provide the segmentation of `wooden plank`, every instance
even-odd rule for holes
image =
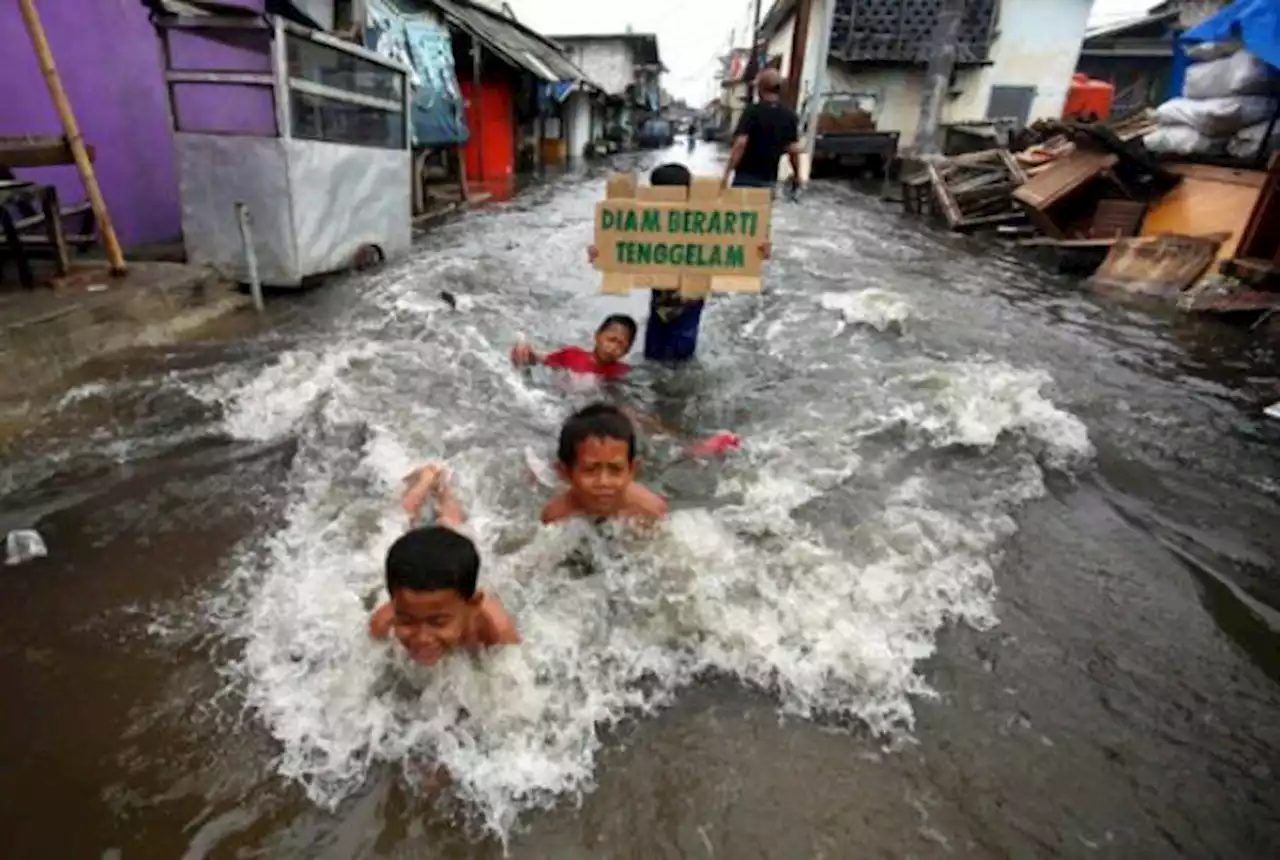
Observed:
[[[935,199],[949,227],[953,229],[963,218],[959,208],[939,174],[934,164],[928,164],[925,169],[929,175]]]
[[[1120,159],[1114,154],[1078,150],[1051,163],[1051,168],[1031,178],[1013,193],[1013,198],[1023,205],[1043,211],[1069,196],[1102,172],[1115,166]]]
[[[1120,288],[1129,292],[1165,295],[1179,293],[1191,287],[1211,266],[1220,243],[1212,239],[1177,235],[1125,238],[1116,241],[1098,271],[1091,280],[1097,285]]]
[[[1020,185],[1027,182],[1028,178],[1021,166],[1008,150],[1000,150],[1001,156],[1011,178]]]
[[[1018,210],[1018,212],[1007,212],[985,216],[973,217],[964,219],[957,224],[955,229],[962,232],[990,226],[995,226],[1019,221],[1026,220],[1026,214]]]
[[[30,168],[74,164],[74,157],[64,138],[53,136],[41,135],[39,136],[0,136],[0,167],[15,168]],[[96,159],[96,149],[86,143],[85,148],[91,162]]]

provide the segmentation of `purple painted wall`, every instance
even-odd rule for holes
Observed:
[[[272,88],[241,85],[178,83],[173,86],[178,130],[186,132],[217,132],[274,136],[276,132],[274,96]],[[174,71],[241,72],[269,74],[272,69],[270,32],[265,30],[203,30],[187,31],[173,30],[169,37],[170,64]]]
[[[178,188],[157,36],[139,0],[41,0],[37,5],[63,83],[85,139],[96,148],[96,173],[122,243],[126,246],[175,238],[180,234]],[[61,127],[17,11],[7,2],[0,28],[0,134],[61,134]],[[74,166],[21,171],[22,176],[55,184],[66,204],[86,199]]]

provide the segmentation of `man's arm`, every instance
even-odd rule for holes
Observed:
[[[738,135],[734,137],[726,167],[722,180],[722,184],[727,188],[730,184],[732,175],[735,171],[744,154],[749,138],[747,135]]]
[[[802,182],[802,177],[800,156],[804,148],[800,142],[795,142],[790,145],[787,150],[790,164],[792,169],[793,183],[799,186]]]
[[[790,117],[788,135],[790,139],[787,151],[792,171],[794,185],[799,186],[802,178],[800,156],[805,149],[799,135],[799,120],[795,117]]]

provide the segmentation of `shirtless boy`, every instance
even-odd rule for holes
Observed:
[[[485,647],[520,643],[514,623],[497,598],[477,589],[480,560],[474,543],[458,531],[466,517],[444,478],[441,467],[432,465],[413,473],[404,501],[414,528],[394,542],[386,558],[386,583],[390,599],[371,615],[369,627],[372,637],[384,640],[393,634],[417,664],[433,666],[447,653],[461,649],[476,652]],[[420,509],[429,500],[435,501],[436,525],[417,527]]]
[[[633,424],[618,407],[605,404],[594,404],[579,411],[566,421],[559,437],[557,469],[569,486],[567,490],[547,503],[542,512],[542,523],[549,524],[581,516],[601,519],[618,517],[651,521],[665,517],[668,509],[665,499],[635,481],[639,463],[636,457],[636,438]]]

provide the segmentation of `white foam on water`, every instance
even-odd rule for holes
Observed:
[[[223,407],[223,431],[235,439],[267,441],[290,434],[321,398],[342,384],[341,376],[354,360],[371,357],[377,350],[371,342],[360,346],[325,350],[294,349],[282,353],[275,361],[246,380],[244,370],[236,369],[208,382],[187,387],[190,394],[205,403]]]
[[[280,745],[276,771],[325,807],[335,806],[388,765],[417,793],[432,796],[439,768],[476,826],[504,841],[525,813],[591,791],[605,726],[654,713],[707,671],[771,692],[784,713],[862,725],[879,734],[898,737],[913,730],[913,698],[932,694],[919,670],[946,624],[993,625],[994,568],[1020,505],[1044,492],[1044,468],[1090,456],[1084,424],[1049,400],[1047,376],[993,361],[953,360],[910,351],[887,377],[861,358],[831,383],[846,386],[750,429],[746,451],[715,466],[711,508],[678,509],[656,535],[644,536],[574,524],[557,530],[537,527],[537,508],[548,492],[525,479],[553,456],[555,427],[579,396],[512,369],[505,357],[516,331],[540,325],[492,295],[466,315],[440,314],[417,340],[381,331],[328,347],[294,349],[254,376],[223,377],[200,394],[224,405],[226,432],[248,440],[299,435],[281,531],[240,548],[227,586],[204,609],[227,641],[240,645],[228,682]],[[405,526],[396,493],[411,466],[444,456],[483,557],[482,586],[498,594],[517,622],[525,643],[476,661],[460,655],[429,671],[408,663],[395,645],[367,638],[368,610],[381,599],[383,555]],[[803,366],[825,328],[823,308],[797,302],[759,333],[783,368]],[[883,491],[835,534],[810,520],[805,509],[838,506],[848,485],[861,479]],[[979,449],[986,471],[912,469],[904,455],[959,445]],[[549,320],[530,336],[551,343],[558,321]],[[906,427],[908,438],[892,445],[876,439]]]
[[[1052,382],[1049,374],[1038,370],[1019,370],[998,362],[969,361],[941,365],[906,377],[906,384],[924,396],[901,404],[895,411],[896,416],[930,433],[939,446],[956,445],[990,448],[1007,432],[1023,432],[1048,446],[1048,453],[1056,464],[1063,464],[1093,455],[1085,422],[1056,406],[1044,393],[1044,388]]]
[[[914,315],[911,305],[898,294],[888,290],[870,288],[856,291],[837,293],[829,292],[821,295],[820,304],[825,310],[838,312],[844,324],[868,326],[882,332],[903,330],[908,320]]]

